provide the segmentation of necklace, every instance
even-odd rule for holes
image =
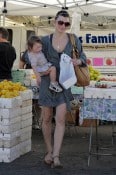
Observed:
[[[60,45],[58,43],[57,48],[57,50],[60,51]]]
[[[55,49],[56,50],[59,52],[62,52],[64,49],[66,45],[67,41],[67,37],[65,35],[63,36],[58,37],[58,36],[53,35],[53,46]]]

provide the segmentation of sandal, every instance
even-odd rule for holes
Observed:
[[[51,157],[47,155],[49,154],[47,153],[46,153],[44,158],[44,162],[46,165],[50,165],[50,167],[53,162],[52,155]],[[48,157],[50,158],[47,158]]]
[[[62,89],[57,82],[55,83],[50,83],[49,89],[50,89],[56,92],[62,92]]]
[[[53,162],[51,166],[51,168],[56,168],[60,169],[63,168],[63,165],[60,163],[59,156],[54,156],[53,158]]]

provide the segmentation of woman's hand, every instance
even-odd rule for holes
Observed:
[[[79,59],[75,59],[77,58],[71,60],[74,66],[81,65],[82,63],[83,62]]]

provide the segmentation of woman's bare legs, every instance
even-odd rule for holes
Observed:
[[[47,153],[45,157],[45,161],[47,164],[51,164],[52,160],[52,147],[51,138],[52,126],[51,122],[52,116],[52,108],[44,107],[42,107],[42,130],[44,138],[45,143],[46,145]]]
[[[54,144],[52,148],[52,142],[51,142],[52,140],[51,135],[52,137],[51,131],[52,133],[52,125],[51,121],[52,117],[52,108],[44,107],[42,107],[42,115],[43,117],[42,128],[45,144],[46,144],[47,154],[45,157],[45,161],[50,160],[51,160],[51,156],[53,151],[53,155],[54,165],[59,166],[60,164],[59,156],[61,148],[62,143],[65,130],[65,122],[66,108],[66,104],[62,104],[58,106],[57,105],[56,112],[55,120],[56,124],[54,134]]]
[[[56,114],[55,118],[56,124],[54,135],[54,141],[53,152],[54,164],[55,166],[59,166],[60,164],[59,156],[62,144],[64,134],[65,130],[65,122],[66,108],[66,104],[63,104],[59,105],[56,109]]]

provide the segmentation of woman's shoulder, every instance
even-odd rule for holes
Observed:
[[[79,36],[78,36],[74,33],[68,33],[69,37],[70,41],[72,39],[70,37],[74,37],[74,38],[76,45],[81,45],[81,40],[80,42]]]
[[[79,40],[79,37],[74,33],[67,33],[68,36],[70,37],[71,36],[75,36],[73,37],[77,40]]]
[[[46,36],[42,36],[41,39],[43,41],[47,41],[48,40],[50,35],[44,35]]]

